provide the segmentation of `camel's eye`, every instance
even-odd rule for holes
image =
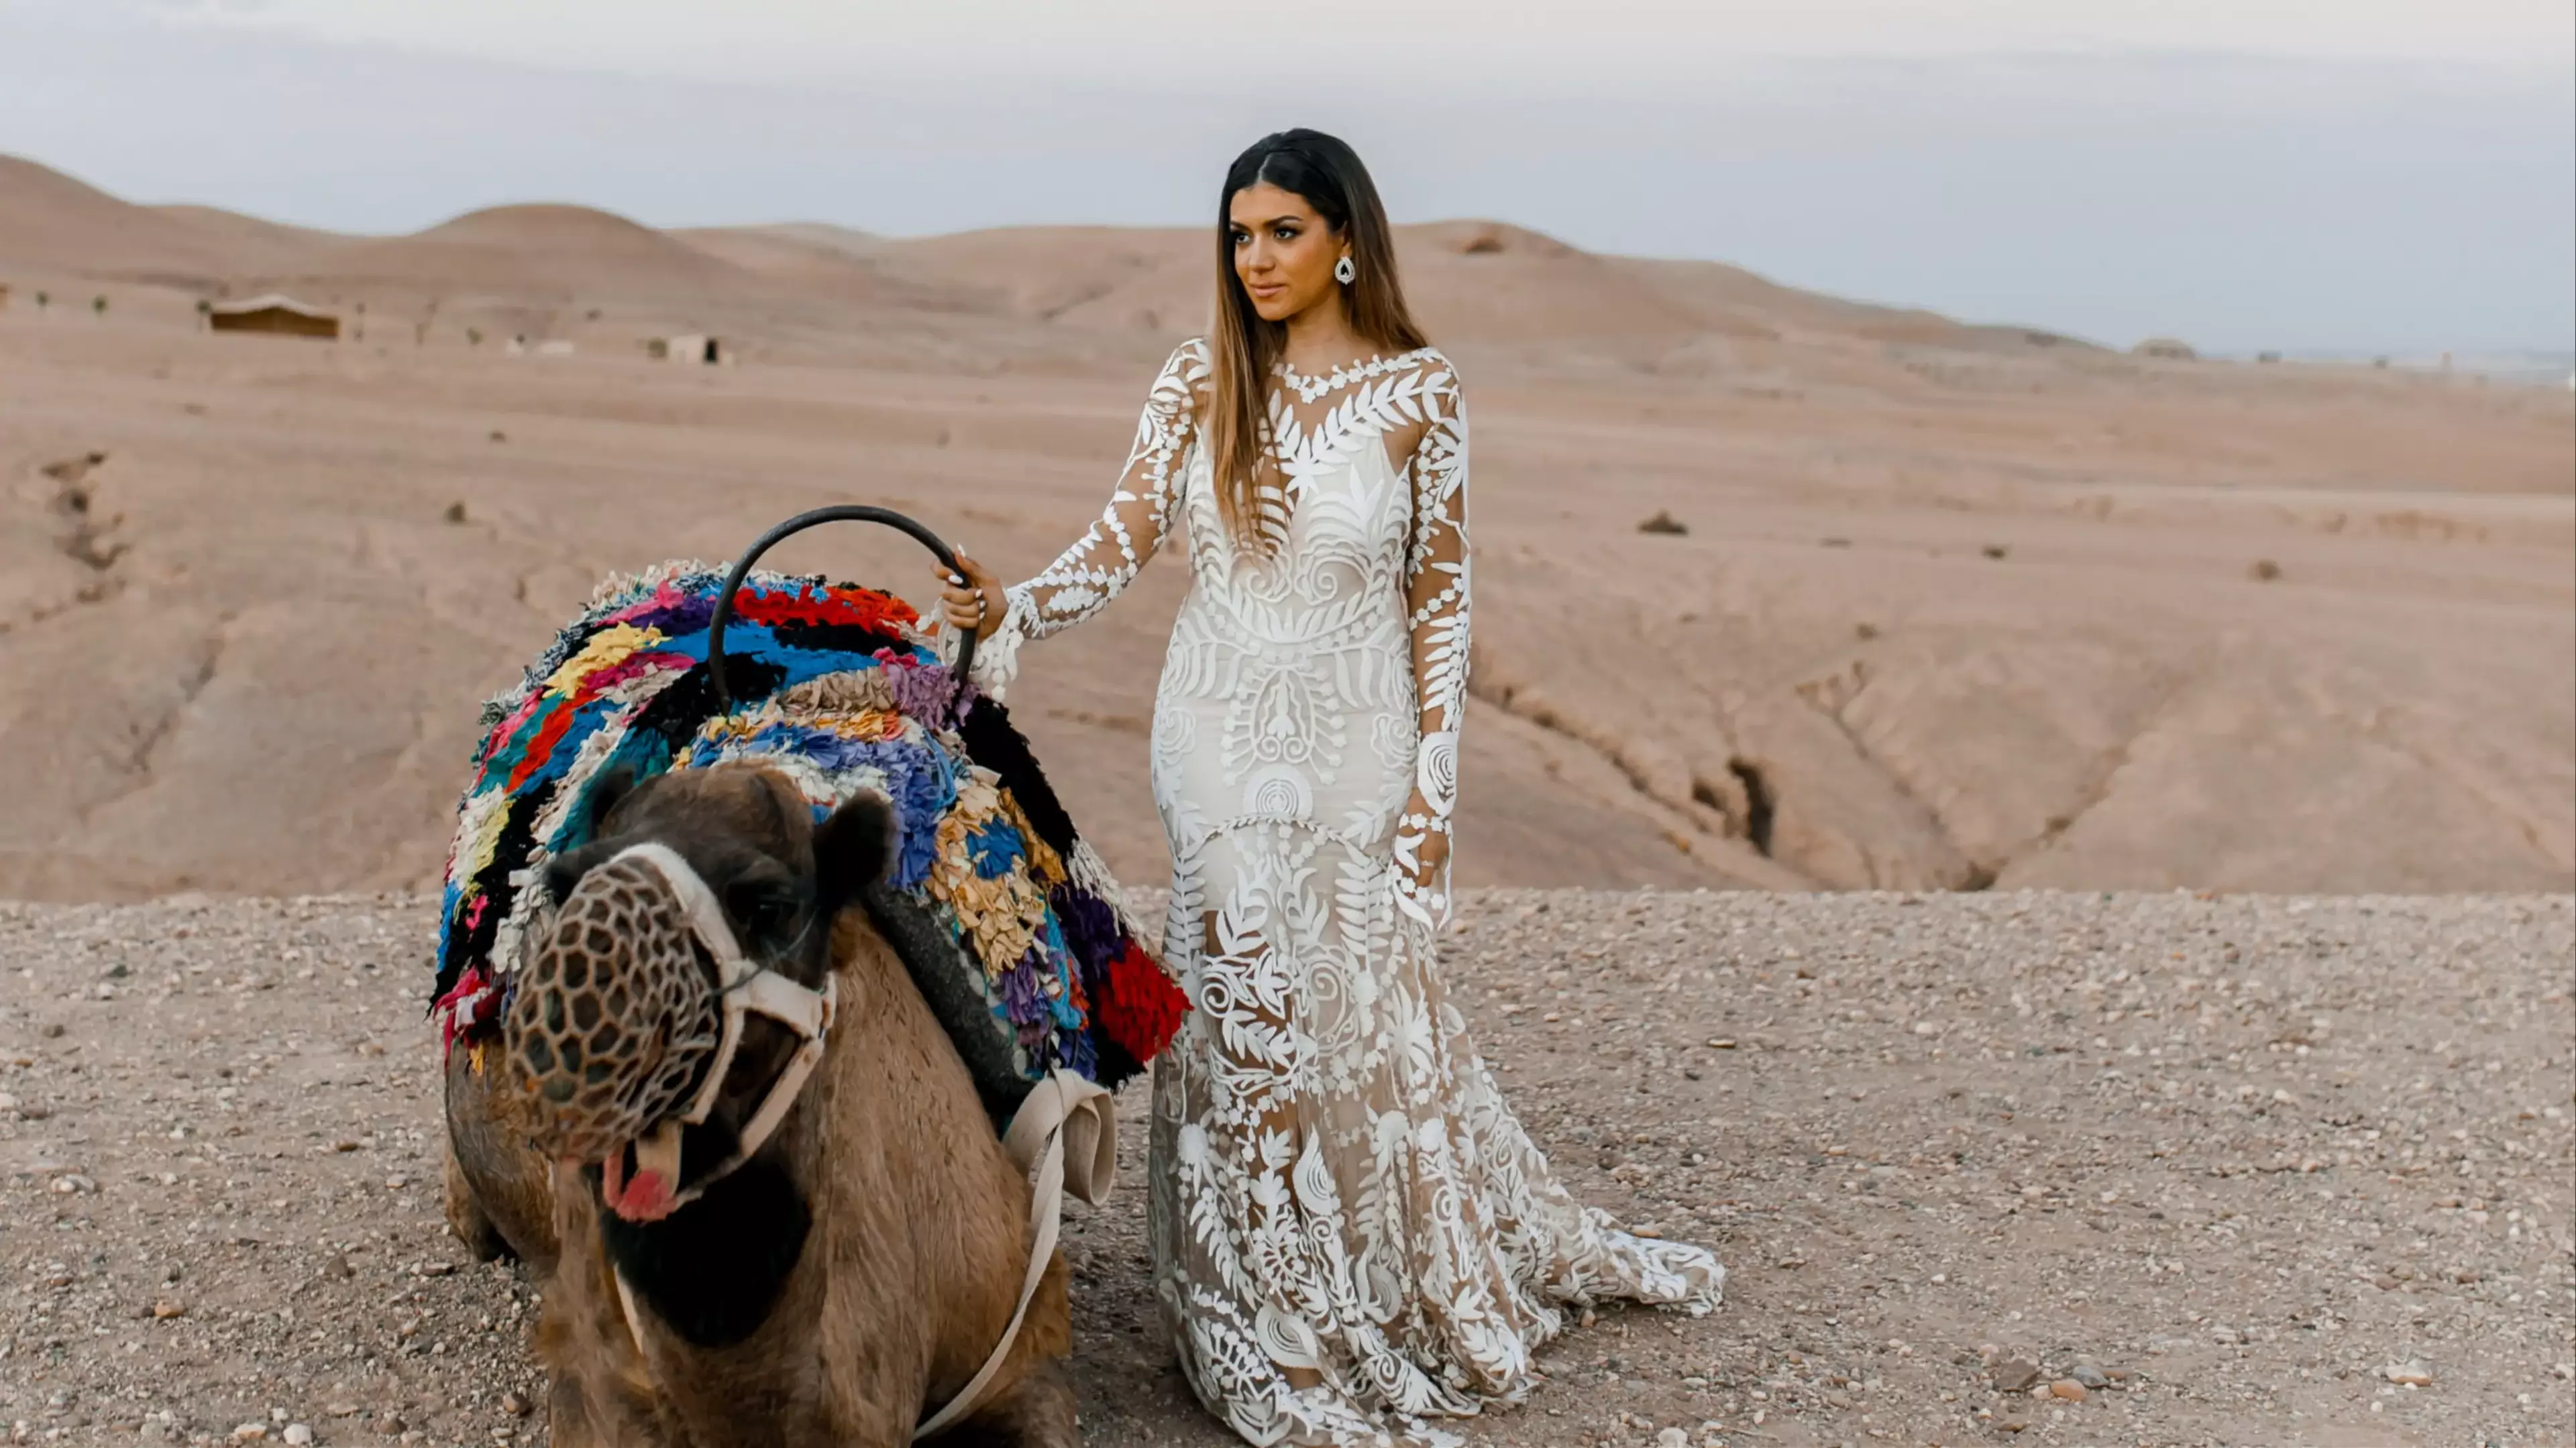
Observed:
[[[738,882],[726,891],[725,904],[739,933],[748,944],[754,942],[776,945],[792,935],[802,908],[801,893],[784,881],[750,880]]]

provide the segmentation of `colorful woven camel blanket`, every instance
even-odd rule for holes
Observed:
[[[1003,706],[954,678],[902,600],[851,584],[754,572],[737,593],[723,660],[732,707],[719,711],[706,676],[707,626],[725,575],[701,564],[673,562],[605,585],[512,689],[488,703],[445,877],[433,1007],[447,1045],[490,1038],[506,1004],[520,947],[545,904],[535,884],[549,859],[592,838],[591,788],[622,766],[640,780],[667,771],[756,759],[790,778],[821,818],[863,788],[892,801],[900,823],[895,864],[864,902],[965,1058],[989,1114],[1004,1123],[1036,1081],[1060,1067],[1114,1089],[1168,1043],[1187,1001],[1149,953],[1106,866],[1078,835]]]

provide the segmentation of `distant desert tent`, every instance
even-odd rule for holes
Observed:
[[[280,294],[272,293],[240,301],[214,303],[208,311],[211,330],[290,335],[335,340],[340,336],[340,320],[336,315]]]
[[[705,335],[689,334],[649,339],[646,345],[647,355],[653,359],[674,362],[701,362],[712,366],[726,360],[721,338]]]
[[[2136,355],[2156,359],[2182,361],[2197,360],[2198,355],[2195,349],[2182,340],[2169,337],[2153,337],[2140,342],[2131,350]]]

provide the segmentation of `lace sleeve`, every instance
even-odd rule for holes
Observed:
[[[1451,898],[1447,863],[1427,883],[1418,878],[1418,854],[1427,835],[1449,835],[1456,793],[1459,731],[1463,721],[1470,650],[1470,562],[1467,526],[1468,424],[1453,369],[1435,354],[1422,396],[1427,425],[1411,459],[1412,519],[1405,576],[1412,656],[1420,707],[1415,802],[1400,822],[1396,844],[1403,909],[1421,923],[1435,928],[1449,917]]]
[[[1006,590],[1007,605],[1002,623],[977,649],[973,672],[977,685],[998,699],[1016,673],[1018,645],[1025,639],[1042,638],[1089,618],[1116,597],[1154,554],[1179,512],[1186,454],[1196,424],[1195,396],[1211,371],[1207,343],[1194,339],[1174,351],[1155,381],[1138,422],[1135,439],[1121,479],[1101,515],[1074,544],[1033,577]]]

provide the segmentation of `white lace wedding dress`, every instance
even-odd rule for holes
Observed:
[[[1272,552],[1258,557],[1229,544],[1195,421],[1210,362],[1205,343],[1176,350],[1151,390],[1125,475],[1100,520],[1049,568],[1010,591],[1006,620],[977,658],[988,686],[1007,684],[1020,642],[1068,627],[1106,606],[1184,519],[1194,580],[1174,626],[1152,728],[1152,781],[1175,863],[1166,945],[1195,1009],[1154,1072],[1150,1220],[1156,1289],[1188,1379],[1207,1407],[1253,1444],[1347,1445],[1444,1441],[1424,1420],[1520,1399],[1532,1379],[1532,1351],[1561,1328],[1559,1305],[1613,1296],[1706,1310],[1720,1299],[1724,1271],[1705,1250],[1628,1236],[1570,1198],[1503,1102],[1435,972],[1434,932],[1449,916],[1448,883],[1415,884],[1421,840],[1449,828],[1468,660],[1467,425],[1451,365],[1430,348],[1310,379],[1281,368],[1269,410],[1280,480],[1260,497]]]

